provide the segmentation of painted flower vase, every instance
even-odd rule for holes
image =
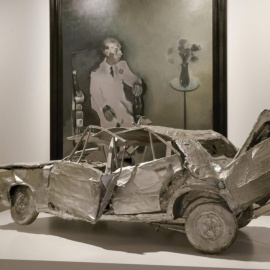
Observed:
[[[180,75],[180,85],[185,88],[189,86],[190,82],[190,79],[188,67],[188,63],[182,63],[181,65],[182,67]]]

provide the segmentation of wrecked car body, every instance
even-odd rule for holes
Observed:
[[[207,253],[219,253],[231,245],[235,238],[238,229],[247,225],[251,219],[266,210],[270,192],[270,155],[268,148],[270,141],[270,112],[266,109],[260,115],[246,142],[239,151],[222,135],[211,130],[199,131],[183,130],[157,126],[138,125],[132,128],[112,128],[106,129],[90,125],[83,134],[69,138],[77,143],[71,154],[63,160],[42,164],[27,165],[19,164],[0,166],[0,197],[5,206],[11,206],[11,215],[15,222],[24,225],[34,221],[39,212],[47,212],[66,219],[80,219],[94,224],[100,220],[150,223],[155,226],[185,232],[191,244],[200,251]]]

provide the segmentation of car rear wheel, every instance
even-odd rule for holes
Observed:
[[[232,244],[236,237],[237,231],[237,223],[236,219],[231,212],[221,205],[217,203],[209,203],[205,204],[201,204],[197,206],[191,211],[187,217],[185,227],[187,237],[190,243],[197,249],[204,253],[208,253],[212,254],[221,252],[227,248]]]
[[[18,224],[22,225],[26,225],[30,224],[37,218],[38,214],[36,210],[32,192],[29,187],[23,186],[21,186],[16,188],[12,196],[11,201],[11,215],[13,220]]]

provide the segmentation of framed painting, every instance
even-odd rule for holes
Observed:
[[[89,125],[96,125],[106,127],[132,126],[143,115],[154,125],[186,129],[213,129],[227,136],[226,64],[226,0],[60,0],[50,0],[51,20],[51,159],[58,159],[69,154],[73,146],[71,141],[66,140],[67,137],[81,133]]]

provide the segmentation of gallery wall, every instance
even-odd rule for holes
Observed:
[[[1,94],[0,101],[0,164],[5,164],[13,162],[21,162],[42,161],[49,160],[49,50],[49,0],[0,0],[0,31],[1,35],[0,50],[0,90]]]
[[[270,108],[270,74],[269,70],[270,60],[270,36],[269,34],[270,20],[269,12],[270,8],[270,0],[228,0],[228,137],[236,146],[241,147],[252,128],[259,114],[263,109]]]
[[[0,0],[0,27],[2,35],[0,46],[0,87],[1,91],[0,108],[0,121],[1,125],[0,140],[0,163],[42,161],[49,159],[49,0]],[[270,93],[269,89],[270,81],[269,71],[270,55],[270,37],[267,32],[270,24],[270,18],[267,12],[270,8],[270,0],[228,0],[228,136],[231,141],[240,147],[245,139],[260,111],[265,108],[270,108]]]

